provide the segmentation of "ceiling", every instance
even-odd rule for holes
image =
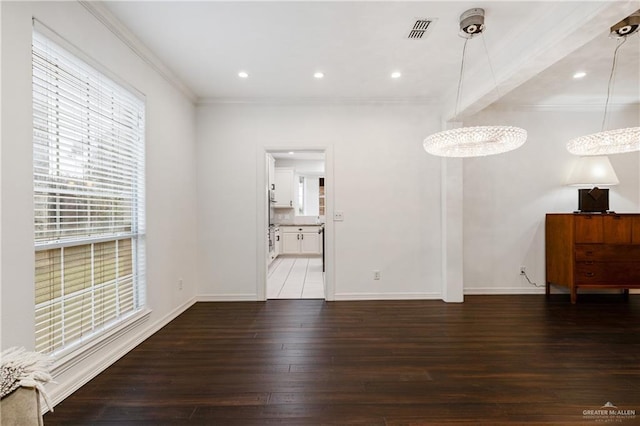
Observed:
[[[464,40],[458,36],[459,15],[467,9],[482,6],[485,10],[485,35],[469,40],[462,97],[458,112],[471,114],[498,100],[508,104],[541,105],[567,105],[600,104],[604,102],[615,41],[608,37],[608,28],[640,7],[640,0],[622,1],[490,1],[478,2],[456,1],[300,2],[142,1],[103,2],[103,11],[118,20],[175,76],[199,102],[362,102],[416,102],[440,105],[452,116]],[[613,103],[640,103],[640,37],[634,35],[621,49]],[[422,18],[434,20],[421,41],[406,38],[415,21]],[[580,80],[572,80],[576,70],[586,70],[587,76]],[[496,88],[487,57],[488,51],[494,71]],[[321,80],[312,76],[318,70],[326,75]],[[394,70],[403,75],[395,80],[389,77]],[[241,69],[250,75],[244,79],[237,77]]]

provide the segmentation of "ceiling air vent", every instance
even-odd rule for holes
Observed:
[[[407,39],[414,39],[419,40],[423,38],[431,24],[432,24],[433,20],[429,19],[424,19],[420,18],[415,21],[412,28],[408,34]]]

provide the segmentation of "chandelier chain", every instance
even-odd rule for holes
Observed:
[[[461,62],[459,79],[458,83],[456,99],[455,106],[454,115],[454,119],[457,119],[458,113],[458,109],[461,95],[463,76],[465,64],[465,57],[467,45],[469,38],[465,38],[462,54],[462,58]]]
[[[626,42],[627,38],[623,36],[620,40],[614,52],[612,65],[608,83],[607,94],[605,102],[604,114],[602,120],[601,131],[605,130],[606,121],[609,101],[614,80],[615,73],[617,66],[617,59],[618,51],[622,45]]]
[[[429,153],[436,156],[465,158],[466,157],[478,157],[503,153],[516,149],[526,141],[527,133],[524,129],[508,126],[495,126],[488,126],[460,127],[448,130],[444,130],[428,136],[423,143],[424,149]],[[462,53],[453,120],[458,119],[466,62],[466,53],[468,40],[481,33],[483,26],[478,27],[474,25],[471,31],[464,30],[471,27],[464,19],[470,17],[476,19],[484,16],[484,9],[471,9],[461,15],[460,29],[465,40]],[[487,48],[485,43],[488,60],[496,90],[499,95],[495,74],[489,57]]]
[[[486,37],[485,39],[484,33],[481,33],[481,37],[483,42],[484,47],[487,58],[488,63],[492,77],[495,89],[499,99],[501,98],[501,94],[498,85],[496,77],[487,46],[486,41]]]

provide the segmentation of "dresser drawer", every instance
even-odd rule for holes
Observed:
[[[640,245],[620,244],[575,244],[575,261],[619,261],[640,262]]]
[[[635,284],[640,286],[640,262],[607,262],[583,261],[575,263],[575,282],[579,285],[589,284],[616,285]]]
[[[545,218],[545,228],[546,294],[550,295],[552,286],[568,286],[572,303],[576,303],[578,288],[636,289],[640,289],[640,214],[576,214],[548,213]]]

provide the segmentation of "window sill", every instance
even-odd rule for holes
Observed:
[[[135,313],[104,333],[98,335],[82,343],[81,346],[74,348],[67,352],[64,351],[57,355],[53,355],[55,358],[52,369],[52,374],[54,378],[62,374],[80,363],[112,342],[121,337],[138,326],[147,321],[152,311],[148,308],[144,308],[139,312]]]

